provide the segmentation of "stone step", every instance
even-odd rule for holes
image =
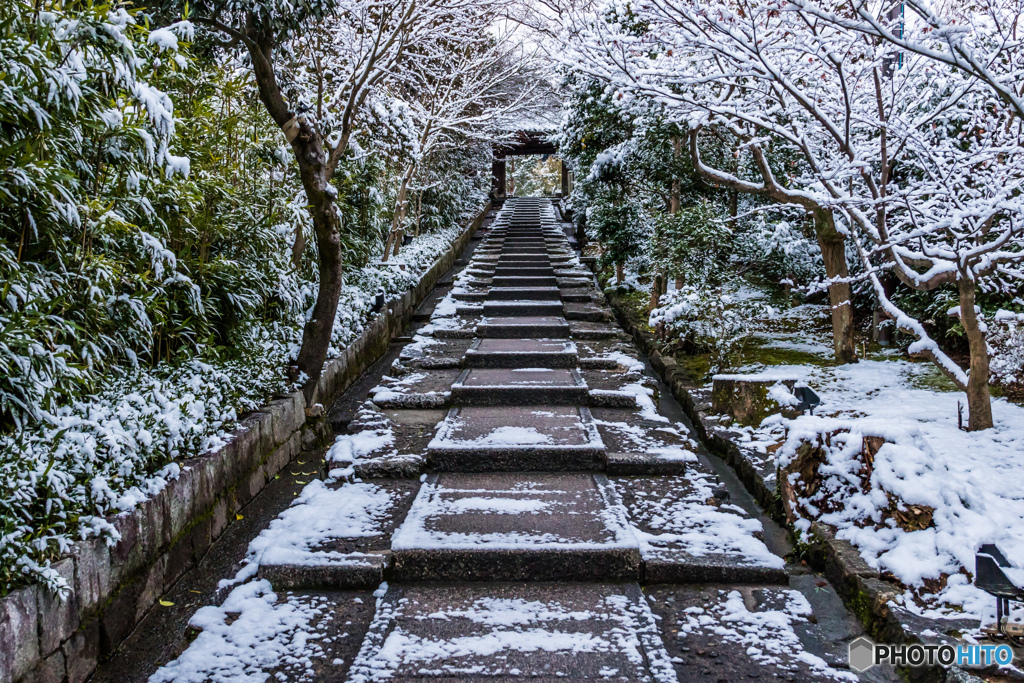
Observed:
[[[556,276],[558,287],[565,289],[585,289],[588,293],[592,291],[593,281],[589,279],[578,278],[574,277],[566,277]]]
[[[451,294],[452,299],[457,301],[472,302],[483,302],[487,297],[487,292],[483,291],[464,291],[460,292],[455,292]]]
[[[518,317],[502,317],[486,318],[476,326],[476,336],[481,338],[520,339],[540,339],[544,338],[561,339],[568,338],[570,334],[570,329],[566,320],[559,316],[520,316]]]
[[[594,322],[608,321],[612,320],[612,316],[611,312],[598,306],[592,304],[572,303],[567,303],[564,307],[564,313],[567,320],[589,321]]]
[[[350,553],[341,561],[333,563],[315,564],[261,564],[258,571],[258,577],[269,581],[276,590],[317,589],[338,590],[372,588],[378,587],[385,578],[385,571],[390,563],[390,552],[379,552],[377,553]]]
[[[451,388],[451,400],[454,405],[475,406],[568,405],[585,405],[588,401],[588,387],[576,369],[527,368],[475,368],[464,370]]]
[[[557,286],[541,287],[498,287],[500,286],[492,286],[485,295],[488,300],[518,301],[533,300],[557,300],[561,297],[561,292]]]
[[[500,263],[493,271],[494,276],[538,276],[551,277],[556,275],[555,270],[551,266],[545,267],[534,267],[527,265],[519,265]]]
[[[591,294],[586,292],[576,292],[566,291],[561,293],[561,298],[564,303],[590,303],[594,300]]]
[[[523,231],[509,230],[504,232],[493,235],[494,239],[502,239],[508,242],[522,240],[539,240],[548,243],[552,243],[565,244],[565,236],[557,231],[542,230],[528,231]]]
[[[614,338],[620,335],[620,331],[618,327],[612,324],[608,323],[576,322],[571,329],[571,335],[574,339],[583,340],[600,340]]]
[[[538,301],[534,300],[518,301],[496,301],[486,300],[483,305],[483,315],[488,316],[554,316],[561,315],[563,311],[563,306],[560,300],[550,301]]]
[[[641,453],[608,452],[606,455],[607,465],[606,471],[609,476],[616,475],[684,475],[693,465],[687,461],[677,458],[667,458],[657,454]]]
[[[473,681],[552,683],[556,681],[603,681],[609,683],[651,683],[677,680],[644,594],[636,584],[529,584],[411,585],[391,585],[382,600],[348,676],[353,683],[370,683],[383,680],[457,683]]]
[[[578,355],[575,345],[571,342],[555,340],[535,339],[483,339],[475,341],[465,354],[463,363],[467,368],[575,368],[578,363]]]
[[[556,267],[565,267],[561,264],[556,265],[548,257],[543,260],[528,260],[521,259],[516,256],[503,255],[494,263],[494,267],[506,270],[531,269],[544,269],[549,274],[553,273]],[[526,273],[529,274],[537,274],[535,273]]]
[[[740,562],[734,557],[723,555],[694,556],[680,550],[646,550],[642,553],[643,559],[643,583],[648,584],[697,584],[720,583],[771,584],[786,585],[789,581],[789,575],[784,567],[771,567],[748,564]]]
[[[388,575],[395,581],[638,581],[642,569],[639,544],[616,501],[615,493],[605,475],[533,473],[525,486],[522,474],[502,472],[482,474],[444,473],[428,476],[405,519],[392,538],[392,566]]]
[[[546,252],[522,251],[505,249],[498,258],[498,262],[507,261],[522,261],[537,262],[545,264],[550,263],[550,257]]]
[[[491,287],[512,289],[526,287],[553,287],[557,288],[558,282],[554,275],[548,276],[496,276],[491,279]]]
[[[642,476],[616,477],[612,480],[631,525],[639,534],[645,583],[770,583],[787,584],[788,576],[783,559],[771,553],[761,540],[762,526],[736,505],[728,505],[715,497],[717,479],[695,460],[690,462],[685,476]]]
[[[560,264],[553,264],[557,276],[563,278],[584,279],[592,283],[591,279],[592,275],[589,272],[576,270],[574,266],[570,265],[564,266]]]
[[[499,407],[460,407],[451,409],[427,449],[429,463],[435,470],[470,472],[516,471],[602,471],[605,467],[604,444],[594,424],[588,408],[563,406],[503,406]]]
[[[286,509],[260,537],[259,577],[270,581],[276,590],[303,588],[341,589],[370,588],[379,585],[390,562],[389,544],[395,528],[414,502],[419,486],[417,481],[391,481],[370,484],[361,482],[332,485],[315,481],[308,484],[292,506]]]

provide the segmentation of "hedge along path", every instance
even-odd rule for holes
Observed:
[[[107,518],[121,539],[109,548],[104,539],[95,538],[75,543],[66,556],[52,563],[53,569],[66,579],[71,589],[66,600],[58,600],[39,584],[17,589],[0,599],[0,681],[85,681],[93,674],[99,662],[109,657],[152,609],[168,609],[157,601],[209,552],[213,543],[245,516],[238,514],[295,459],[329,433],[325,420],[308,420],[301,392],[276,398],[242,422],[225,446],[180,463],[180,475],[170,479],[164,489],[140,503],[133,511]],[[328,402],[356,381],[364,371],[388,350],[390,340],[397,336],[413,316],[415,308],[433,292],[435,283],[453,266],[491,209],[488,204],[423,276],[418,285],[390,303],[348,348],[343,356],[327,363],[318,386],[317,401]]]
[[[249,563],[233,579],[223,604],[201,608],[190,623],[201,632],[177,659],[158,670],[150,680],[182,682],[270,675],[283,680],[614,680],[623,681],[736,680],[761,677],[788,680],[857,680],[845,667],[846,643],[860,634],[859,626],[821,579],[792,570],[762,542],[762,525],[719,481],[686,425],[662,415],[671,397],[660,395],[631,342],[615,323],[590,273],[580,267],[547,199],[511,199],[497,215],[468,266],[377,387],[328,454],[329,477],[311,482],[249,547]]]

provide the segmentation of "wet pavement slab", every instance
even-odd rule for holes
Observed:
[[[636,584],[529,584],[436,587],[426,586],[396,586],[389,589],[351,672],[353,682],[365,683],[382,680],[495,681],[527,680],[534,681],[589,680],[642,682],[665,681],[672,668],[656,633],[656,625]]]

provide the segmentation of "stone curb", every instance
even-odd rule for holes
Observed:
[[[51,565],[68,580],[72,592],[63,602],[37,584],[20,588],[0,599],[0,681],[19,683],[61,682],[80,683],[88,679],[100,660],[111,654],[171,586],[200,559],[244,507],[302,450],[303,434],[317,427],[307,426],[303,393],[297,392],[278,397],[240,422],[230,442],[215,450],[181,462],[181,474],[160,492],[138,505],[133,511],[106,519],[119,531],[122,539],[110,547],[100,538],[77,542],[69,554]],[[327,363],[316,392],[322,404],[339,395],[387,351],[391,340],[409,323],[415,309],[454,264],[492,207],[489,202],[413,288],[388,303],[386,309],[346,348],[343,355]]]
[[[878,642],[891,643],[915,642],[919,639],[907,633],[889,606],[889,600],[904,591],[900,586],[880,578],[879,573],[866,564],[849,541],[836,539],[831,527],[815,522],[811,528],[813,540],[808,549],[808,562],[823,573],[836,588],[846,605],[862,623],[870,636]],[[694,395],[700,388],[674,359],[661,354],[651,333],[633,324],[626,314],[626,308],[616,293],[605,293],[606,298],[622,328],[629,334],[684,410],[700,439],[712,453],[726,461],[765,511],[780,525],[787,526],[781,502],[773,486],[767,484],[748,459],[744,457],[737,443],[718,434],[713,434],[706,423],[706,414],[694,399]],[[916,669],[914,681],[944,680],[944,672],[932,669]]]

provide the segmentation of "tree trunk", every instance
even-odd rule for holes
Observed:
[[[981,326],[975,306],[976,292],[974,281],[961,277],[958,282],[960,305],[960,320],[968,340],[970,352],[970,365],[966,390],[969,410],[969,420],[968,427],[971,432],[994,427],[989,387],[989,360],[986,335]]]
[[[622,284],[624,281],[624,265],[621,261],[616,264],[616,270],[617,284]]]
[[[648,314],[654,311],[659,305],[659,300],[662,290],[664,279],[661,274],[657,274],[654,279],[647,309]]]
[[[734,231],[737,229],[738,203],[738,192],[734,190],[729,192],[729,205],[730,225],[730,229]]]
[[[670,193],[670,204],[669,208],[670,214],[674,215],[678,213],[681,205],[681,181],[677,178],[673,178]],[[677,159],[683,154],[683,140],[680,138],[672,138],[673,156]]]
[[[857,361],[853,332],[852,297],[852,286],[847,282],[833,282],[829,287],[835,361],[840,364],[852,363]],[[840,278],[848,278],[849,274],[845,251],[844,237],[836,231],[833,213],[827,209],[817,209],[813,213],[815,231],[822,254],[826,274],[829,279]]]
[[[318,253],[319,279],[317,297],[311,317],[304,326],[302,342],[296,364],[298,371],[307,377],[302,388],[307,405],[312,405],[330,343],[343,281],[343,264],[340,246],[340,221],[333,197],[333,193],[326,191],[329,185],[326,166],[318,160],[326,159],[318,135],[305,135],[301,132],[293,143],[299,163],[300,176],[307,195],[308,207],[312,218]]]
[[[416,225],[414,233],[414,237],[418,237],[420,233],[420,229],[422,212],[422,189],[418,192],[417,199],[417,206]]]
[[[382,261],[386,262],[391,254],[393,248],[393,255],[398,257],[404,231],[403,229],[406,210],[406,202],[408,185],[411,179],[412,169],[411,167],[403,177],[395,206],[392,225],[385,246]]]
[[[334,200],[335,193],[330,186],[331,170],[320,133],[304,116],[296,115],[289,109],[277,82],[272,60],[273,46],[267,42],[267,37],[258,33],[247,20],[248,46],[260,98],[269,113],[290,142],[298,164],[300,177],[306,196],[318,250],[318,270],[319,278],[317,296],[310,319],[304,325],[302,341],[294,369],[305,378],[302,387],[307,406],[312,405],[331,339],[343,278],[343,263],[340,245],[341,223]]]

